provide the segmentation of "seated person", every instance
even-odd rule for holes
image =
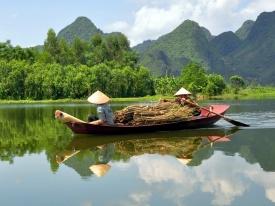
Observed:
[[[97,110],[98,120],[96,120],[89,123],[91,124],[99,125],[103,124],[114,125],[113,114],[109,104],[108,103],[110,100],[110,98],[100,91],[97,91],[93,93],[88,99],[89,102],[97,105]]]
[[[182,87],[176,94],[175,92],[176,100],[174,100],[180,104],[184,105],[188,104],[189,101],[190,103],[191,104],[189,105],[194,106],[193,104],[197,105],[197,104],[191,97],[192,94],[189,91]]]
[[[192,94],[189,91],[182,87],[179,91],[176,92],[174,96],[176,96],[176,100],[175,101],[181,105],[185,106],[186,105],[190,107],[192,107],[194,108],[193,115],[196,116],[200,115],[200,111],[201,113],[199,106],[191,97]]]

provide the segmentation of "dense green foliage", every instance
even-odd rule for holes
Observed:
[[[74,98],[73,99],[85,98],[95,91],[100,90],[113,97],[137,97],[155,94],[154,89],[153,80],[147,68],[137,65],[137,54],[131,50],[128,39],[122,33],[113,33],[108,35],[94,34],[89,41],[84,41],[79,38],[75,38],[71,44],[62,38],[58,38],[54,30],[50,28],[45,41],[42,50],[29,49],[25,49],[18,47],[14,47],[8,42],[0,44],[0,99],[32,99],[36,100],[47,99]]]
[[[226,88],[225,80],[224,79],[221,75],[213,74],[209,74],[207,78],[207,84],[203,91],[210,96],[214,96],[222,94],[223,92]]]
[[[166,95],[173,95],[181,86],[180,78],[179,78],[172,76],[162,76],[164,77],[155,78],[155,90],[157,94]]]
[[[237,94],[240,90],[241,89],[245,87],[245,82],[243,78],[237,75],[233,75],[235,76],[231,76],[230,79],[230,84],[233,89],[234,93]]]
[[[58,64],[47,64],[39,63],[31,64],[21,61],[11,61],[9,62],[1,60],[0,63],[0,99],[48,99],[71,98],[86,98],[88,95],[97,90],[105,91],[109,96],[114,97],[141,96],[154,94],[153,81],[147,69],[140,67],[133,69],[127,66],[120,68],[112,68],[103,63],[90,67],[84,65],[74,66],[71,65],[65,66]]]
[[[68,44],[65,39],[58,39],[54,31],[55,30],[50,29],[47,34],[47,38],[44,44],[44,50],[40,54],[36,60],[43,63],[57,63],[63,65],[67,65],[72,64],[77,65],[81,64],[85,65],[92,66],[102,63],[106,63],[116,67],[120,67],[127,66],[135,67],[137,62],[137,57],[136,53],[131,50],[129,44],[128,39],[124,35],[120,33],[116,33],[110,34],[106,36],[99,34],[93,35],[89,41],[84,41],[79,38],[75,38],[72,44]]]
[[[37,52],[33,49],[30,48],[24,49],[18,46],[14,47],[12,46],[10,41],[5,41],[7,42],[0,43],[0,59],[5,59],[9,61],[12,60],[25,60],[30,62],[34,62]]]
[[[219,95],[222,94],[226,87],[225,79],[221,75],[213,74],[208,74],[204,68],[200,65],[196,63],[190,63],[183,68],[180,76],[176,77],[172,76],[168,76],[160,77],[155,79],[155,90],[157,94],[168,95],[173,95],[180,87],[184,87],[195,95],[199,93],[211,96]]]
[[[207,78],[206,71],[200,65],[193,63],[191,63],[188,65],[182,70],[181,79],[182,84],[185,85],[186,88],[190,90],[191,93],[195,93],[194,94],[203,92],[204,89],[207,85]]]

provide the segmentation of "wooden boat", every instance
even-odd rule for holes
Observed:
[[[121,125],[96,125],[90,124],[74,117],[61,111],[56,111],[56,118],[60,120],[66,124],[75,134],[119,134],[140,133],[160,131],[180,130],[187,129],[191,129],[207,127],[212,125],[219,120],[221,117],[202,108],[200,116],[194,116],[187,120],[183,121],[179,121],[166,123],[162,124],[142,125],[135,126]],[[227,110],[228,110],[230,106],[221,104],[222,105],[211,105],[205,108],[212,109],[212,111],[218,114],[224,115]]]

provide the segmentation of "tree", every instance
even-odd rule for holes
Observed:
[[[86,55],[87,59],[87,65],[92,66],[102,63],[104,63],[109,60],[109,54],[106,44],[103,40],[103,37],[99,34],[98,34],[91,38],[91,40],[90,47]]]
[[[58,41],[59,52],[60,52],[56,60],[58,61],[56,62],[62,65],[66,65],[74,63],[73,55],[71,49],[67,43],[65,39],[62,38],[62,39]]]
[[[136,92],[135,96],[142,96],[149,95],[153,95],[155,94],[154,87],[154,83],[152,78],[149,72],[149,70],[144,67],[139,67],[136,74],[137,75],[136,84]]]
[[[245,83],[244,79],[240,76],[236,75],[232,76],[230,78],[230,84],[234,92],[234,94],[238,94],[241,88],[245,88]]]
[[[180,79],[173,76],[162,76],[164,77],[159,77],[154,80],[154,84],[155,90],[157,94],[166,95],[173,95],[180,87],[181,86]]]
[[[42,84],[43,84],[44,79],[45,75],[43,69],[45,64],[35,63],[28,68],[24,86],[25,88],[25,98],[37,100],[40,100],[44,98],[44,89],[45,89]]]
[[[225,81],[223,77],[221,75],[215,74],[209,74],[207,77],[207,85],[204,90],[204,94],[205,93],[210,96],[220,95],[226,87]]]
[[[193,94],[201,93],[206,86],[207,84],[207,77],[206,72],[202,66],[196,63],[190,63],[183,68],[180,78],[180,80],[183,86],[190,90]]]
[[[72,47],[72,49],[74,57],[76,63],[80,64],[84,64],[88,63],[86,61],[85,53],[87,49],[86,50],[87,46],[87,43],[86,43],[80,39],[81,38],[76,37],[73,42]]]
[[[112,70],[111,71],[110,90],[108,93],[112,96],[115,97],[126,97],[127,95],[128,86],[129,86],[127,82],[128,77],[124,71],[125,70],[119,69],[114,69]]]
[[[29,65],[29,64],[24,61],[19,61],[13,60],[9,62],[1,60],[0,63],[0,99],[24,99],[25,97],[25,89],[24,84],[27,73],[27,69]]]
[[[3,43],[0,43],[0,59],[9,60],[7,61],[18,60],[25,60],[32,63],[34,62],[35,58],[37,52],[34,49],[30,48],[24,49],[19,46],[14,47],[12,46],[10,41],[9,40]]]
[[[49,29],[48,33],[47,34],[47,38],[45,42],[44,43],[44,51],[48,53],[52,58],[53,61],[56,62],[57,62],[58,56],[60,54],[60,50],[58,41],[55,31],[53,29]]]

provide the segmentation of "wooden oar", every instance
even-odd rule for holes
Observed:
[[[199,105],[183,99],[182,100],[188,104],[192,105],[193,106],[197,107],[201,109],[203,109],[209,112],[221,117],[222,118],[226,121],[236,126],[249,127],[250,125],[234,120],[224,116],[225,115],[222,115],[218,113],[212,111],[204,107],[202,107]]]

